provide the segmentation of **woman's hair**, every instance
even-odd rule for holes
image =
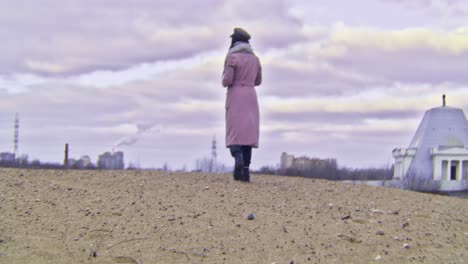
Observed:
[[[236,38],[234,35],[231,39],[231,43],[230,48],[232,48],[236,42],[242,42],[249,43],[249,40],[242,39]]]
[[[231,37],[231,44],[230,48],[232,48],[236,42],[242,42],[249,43],[249,39],[251,38],[250,34],[248,32],[241,28],[235,28],[233,34],[229,37]]]

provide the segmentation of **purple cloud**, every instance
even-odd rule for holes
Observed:
[[[196,2],[185,0],[175,4],[171,1],[134,1],[130,4],[124,1],[113,1],[112,5],[99,3],[94,1],[82,1],[74,3],[52,1],[37,3],[0,4],[0,21],[5,29],[0,32],[0,38],[4,40],[2,44],[2,54],[0,62],[0,72],[11,74],[19,71],[52,76],[91,72],[99,69],[114,70],[124,69],[139,63],[186,58],[204,52],[227,47],[232,28],[241,24],[248,27],[260,44],[267,46],[284,45],[298,38],[299,24],[286,14],[284,1],[271,1],[257,0],[250,4],[264,7],[266,16],[252,16],[252,10],[244,5],[231,2],[210,1]],[[274,37],[262,27],[265,22],[269,22],[279,30]]]

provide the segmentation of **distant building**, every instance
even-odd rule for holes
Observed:
[[[281,160],[280,167],[283,170],[290,169],[294,169],[304,171],[311,169],[323,169],[332,167],[333,168],[337,168],[337,163],[336,159],[326,159],[310,158],[306,156],[296,157],[294,155],[290,155],[285,152],[283,152],[281,156]]]
[[[1,153],[0,154],[0,161],[7,162],[14,162],[15,160],[15,154],[13,153],[7,152],[3,152]]]
[[[90,157],[86,155],[84,156],[82,156],[79,160],[71,159],[68,160],[68,163],[71,168],[82,169],[89,169],[94,168],[94,164],[91,161]]]
[[[445,106],[445,95],[443,96],[443,106],[430,109],[425,114],[408,148],[395,148],[392,153],[395,160],[394,173],[394,178],[398,179],[402,179],[409,176],[413,176],[425,180],[460,181],[468,179],[468,122],[462,109]]]
[[[81,167],[82,166],[83,168],[87,168],[92,166],[93,165],[89,156],[85,155],[81,157],[79,161]]]
[[[98,168],[101,169],[123,169],[124,167],[124,156],[123,152],[119,151],[114,153],[106,152],[98,156]]]
[[[70,158],[68,160],[68,166],[72,168],[76,168],[77,166],[78,161],[76,159]]]
[[[283,152],[281,156],[281,160],[280,167],[282,169],[286,169],[292,167],[294,159],[294,157],[293,155],[289,155],[285,152]]]

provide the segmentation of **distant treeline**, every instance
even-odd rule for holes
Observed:
[[[44,169],[62,169],[63,165],[55,163],[42,163],[36,160],[35,161],[27,162],[29,161],[24,162],[12,161],[0,161],[0,167],[13,168],[23,168]]]
[[[304,170],[300,170],[295,168],[281,169],[276,169],[268,166],[264,166],[257,172],[263,174],[277,175],[290,176],[298,176],[308,178],[312,178],[334,180],[388,180],[392,179],[393,173],[393,168],[372,168],[360,169],[342,168],[338,168],[333,166],[329,166],[324,168],[311,168]]]
[[[392,179],[393,173],[393,168],[370,168],[362,169],[340,168],[330,165],[330,166],[319,168],[311,168],[304,170],[294,168],[282,169],[278,169],[268,166],[263,166],[256,172],[262,174],[288,176],[296,176],[308,178],[312,178],[334,180],[388,180]],[[26,159],[19,161],[0,161],[0,167],[20,168],[41,169],[64,169],[63,164],[46,162],[42,162],[38,160],[29,161]],[[214,163],[209,159],[200,159],[196,161],[196,168],[194,171],[221,173],[230,171],[225,165],[218,163]],[[78,162],[69,166],[69,169],[98,169],[95,165],[91,164],[85,166]],[[159,170],[170,171],[166,163],[163,169]],[[126,169],[141,169],[131,165]],[[179,171],[186,171],[184,168]]]
[[[0,161],[0,167],[13,168],[18,168],[39,169],[62,169],[66,168],[62,165],[64,164],[47,162],[42,162],[38,160],[29,161],[27,160],[23,160],[21,161]],[[69,166],[69,169],[96,169],[96,166],[92,165],[92,164],[88,166],[83,166],[78,163],[72,164],[74,165]]]

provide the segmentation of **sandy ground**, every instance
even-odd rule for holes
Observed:
[[[177,173],[150,171],[63,171],[0,169],[0,263],[136,263],[140,264],[159,263],[468,263],[468,200],[392,189],[301,178],[253,175],[251,184],[234,182],[230,175],[193,173]],[[255,217],[252,221],[246,218],[251,212]]]

